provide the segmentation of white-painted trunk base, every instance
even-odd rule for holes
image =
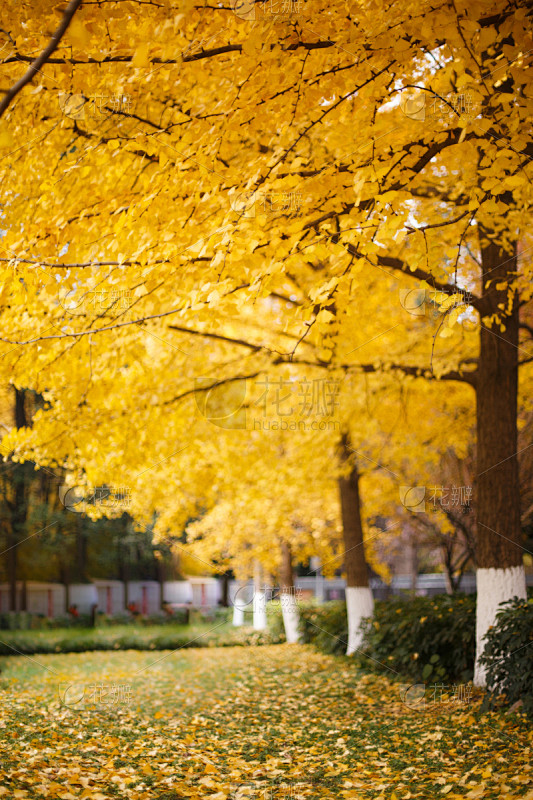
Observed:
[[[241,608],[238,604],[233,606],[233,626],[242,626],[244,623],[244,611],[242,607]]]
[[[255,591],[253,601],[253,627],[257,630],[263,630],[267,628],[266,603],[266,592]]]
[[[297,643],[300,639],[300,634],[298,628],[300,616],[295,595],[291,593],[281,593],[280,600],[286,639],[287,643]]]
[[[363,637],[360,628],[361,622],[364,617],[373,617],[374,607],[374,602],[372,592],[369,587],[346,587],[346,600],[348,623],[348,642],[346,654],[350,655],[357,651],[361,645]]]
[[[500,604],[517,596],[523,599],[527,598],[526,589],[525,571],[523,566],[503,568],[478,568],[476,572],[477,593],[476,614],[476,661],[474,675],[474,685],[481,687],[486,686],[486,677],[484,668],[479,664],[479,659],[485,646],[483,639],[488,630],[496,621],[496,614]]]

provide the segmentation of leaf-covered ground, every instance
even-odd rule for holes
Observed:
[[[54,655],[3,659],[1,677],[1,724],[0,797],[21,798],[176,800],[183,798],[241,799],[368,798],[395,800],[414,798],[532,798],[531,731],[524,718],[493,713],[480,715],[478,699],[468,703],[428,701],[419,711],[401,701],[399,684],[380,676],[362,674],[350,660],[320,654],[304,646],[277,645],[258,648],[210,648],[167,653],[125,652]]]

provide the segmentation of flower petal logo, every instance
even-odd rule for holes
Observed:
[[[293,783],[278,779],[267,780],[259,778],[252,783],[240,783],[230,784],[229,788],[229,792],[223,795],[228,800],[274,800],[274,798],[279,798],[285,800],[303,800],[311,796],[309,784],[304,784],[301,782]]]
[[[61,705],[71,708],[79,707],[84,699],[85,693],[85,688],[83,684],[71,683],[63,683],[58,685],[58,694]]]
[[[231,5],[234,15],[243,20],[255,20],[256,16],[255,5],[255,0],[231,0]]]
[[[61,486],[59,489],[59,494],[60,500],[66,509],[73,512],[80,513],[84,511],[85,494],[82,487],[76,486],[71,487]]]
[[[420,710],[425,707],[425,684],[400,684],[400,700],[411,709]]]
[[[58,99],[59,106],[64,115],[72,119],[76,120],[85,118],[85,108],[86,98],[81,94],[72,94],[59,92]]]
[[[246,429],[246,410],[244,406],[247,388],[245,379],[241,379],[211,384],[205,379],[197,379],[195,383],[195,397],[197,406],[201,414],[215,426],[226,429],[242,430]]]
[[[419,288],[401,288],[399,294],[401,306],[410,314],[419,317],[426,315],[426,294],[424,290]]]
[[[241,217],[249,218],[253,218],[256,216],[255,203],[256,198],[254,193],[256,192],[248,191],[246,192],[241,192],[237,194],[230,199],[231,208]]]
[[[84,314],[84,301],[85,297],[84,295],[78,296],[76,290],[71,288],[63,287],[59,289],[58,295],[59,303],[64,310],[68,313],[75,316],[79,316]]]
[[[255,597],[255,592],[253,588],[249,585],[245,585],[238,588],[233,601],[233,605],[239,609],[243,611],[252,605]]]
[[[415,87],[402,90],[400,97],[400,107],[405,116],[415,120],[425,121],[426,111],[426,97],[424,92]]]
[[[399,492],[400,500],[403,506],[408,510],[414,513],[421,513],[425,512],[425,502],[426,486],[399,486]]]

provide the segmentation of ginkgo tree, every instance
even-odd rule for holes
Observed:
[[[298,438],[283,436],[261,436],[240,445],[231,437],[231,452],[224,451],[227,460],[221,462],[219,468],[225,474],[219,497],[210,511],[187,528],[188,540],[194,554],[199,554],[204,560],[216,558],[217,563],[227,564],[244,585],[250,577],[254,579],[254,590],[251,594],[243,585],[233,602],[240,610],[253,605],[255,627],[265,627],[266,602],[272,596],[280,604],[288,643],[298,641],[298,606],[293,573],[295,563],[307,563],[311,556],[319,556],[323,564],[330,565],[325,572],[331,572],[341,564],[337,553],[340,527],[334,482],[326,470],[321,469],[325,442],[315,435],[312,442],[302,440],[304,434]],[[309,461],[310,445],[316,457]]]
[[[458,381],[475,390],[477,413],[476,513],[478,568],[477,650],[501,600],[525,593],[519,501],[516,419],[519,364],[531,363],[529,340],[531,161],[530,8],[526,2],[403,3],[393,11],[362,0],[352,7],[315,1],[288,13],[272,14],[265,3],[216,8],[169,2],[158,5],[70,3],[58,20],[54,6],[42,3],[31,14],[7,2],[0,13],[5,97],[0,106],[4,280],[1,294],[5,379],[46,390],[50,405],[38,423],[51,432],[51,416],[78,425],[85,403],[100,399],[118,425],[125,422],[116,407],[126,371],[132,377],[142,336],[171,341],[171,354],[181,363],[186,341],[224,335],[234,347],[254,304],[269,304],[279,330],[246,337],[239,367],[212,364],[213,382],[249,376],[271,365],[299,359],[330,370],[376,373],[393,370],[424,380]],[[140,403],[163,406],[195,388],[151,382],[159,372],[148,368],[139,386]],[[420,303],[405,310],[405,295],[412,287],[424,295]],[[72,401],[66,401],[65,381],[74,387]],[[426,318],[440,310],[431,333]],[[94,462],[106,460],[94,445]],[[308,340],[316,352],[306,358]]]

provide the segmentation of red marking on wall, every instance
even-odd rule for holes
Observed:
[[[143,586],[142,589],[142,612],[145,616],[148,612],[148,604],[147,591],[147,587]]]

